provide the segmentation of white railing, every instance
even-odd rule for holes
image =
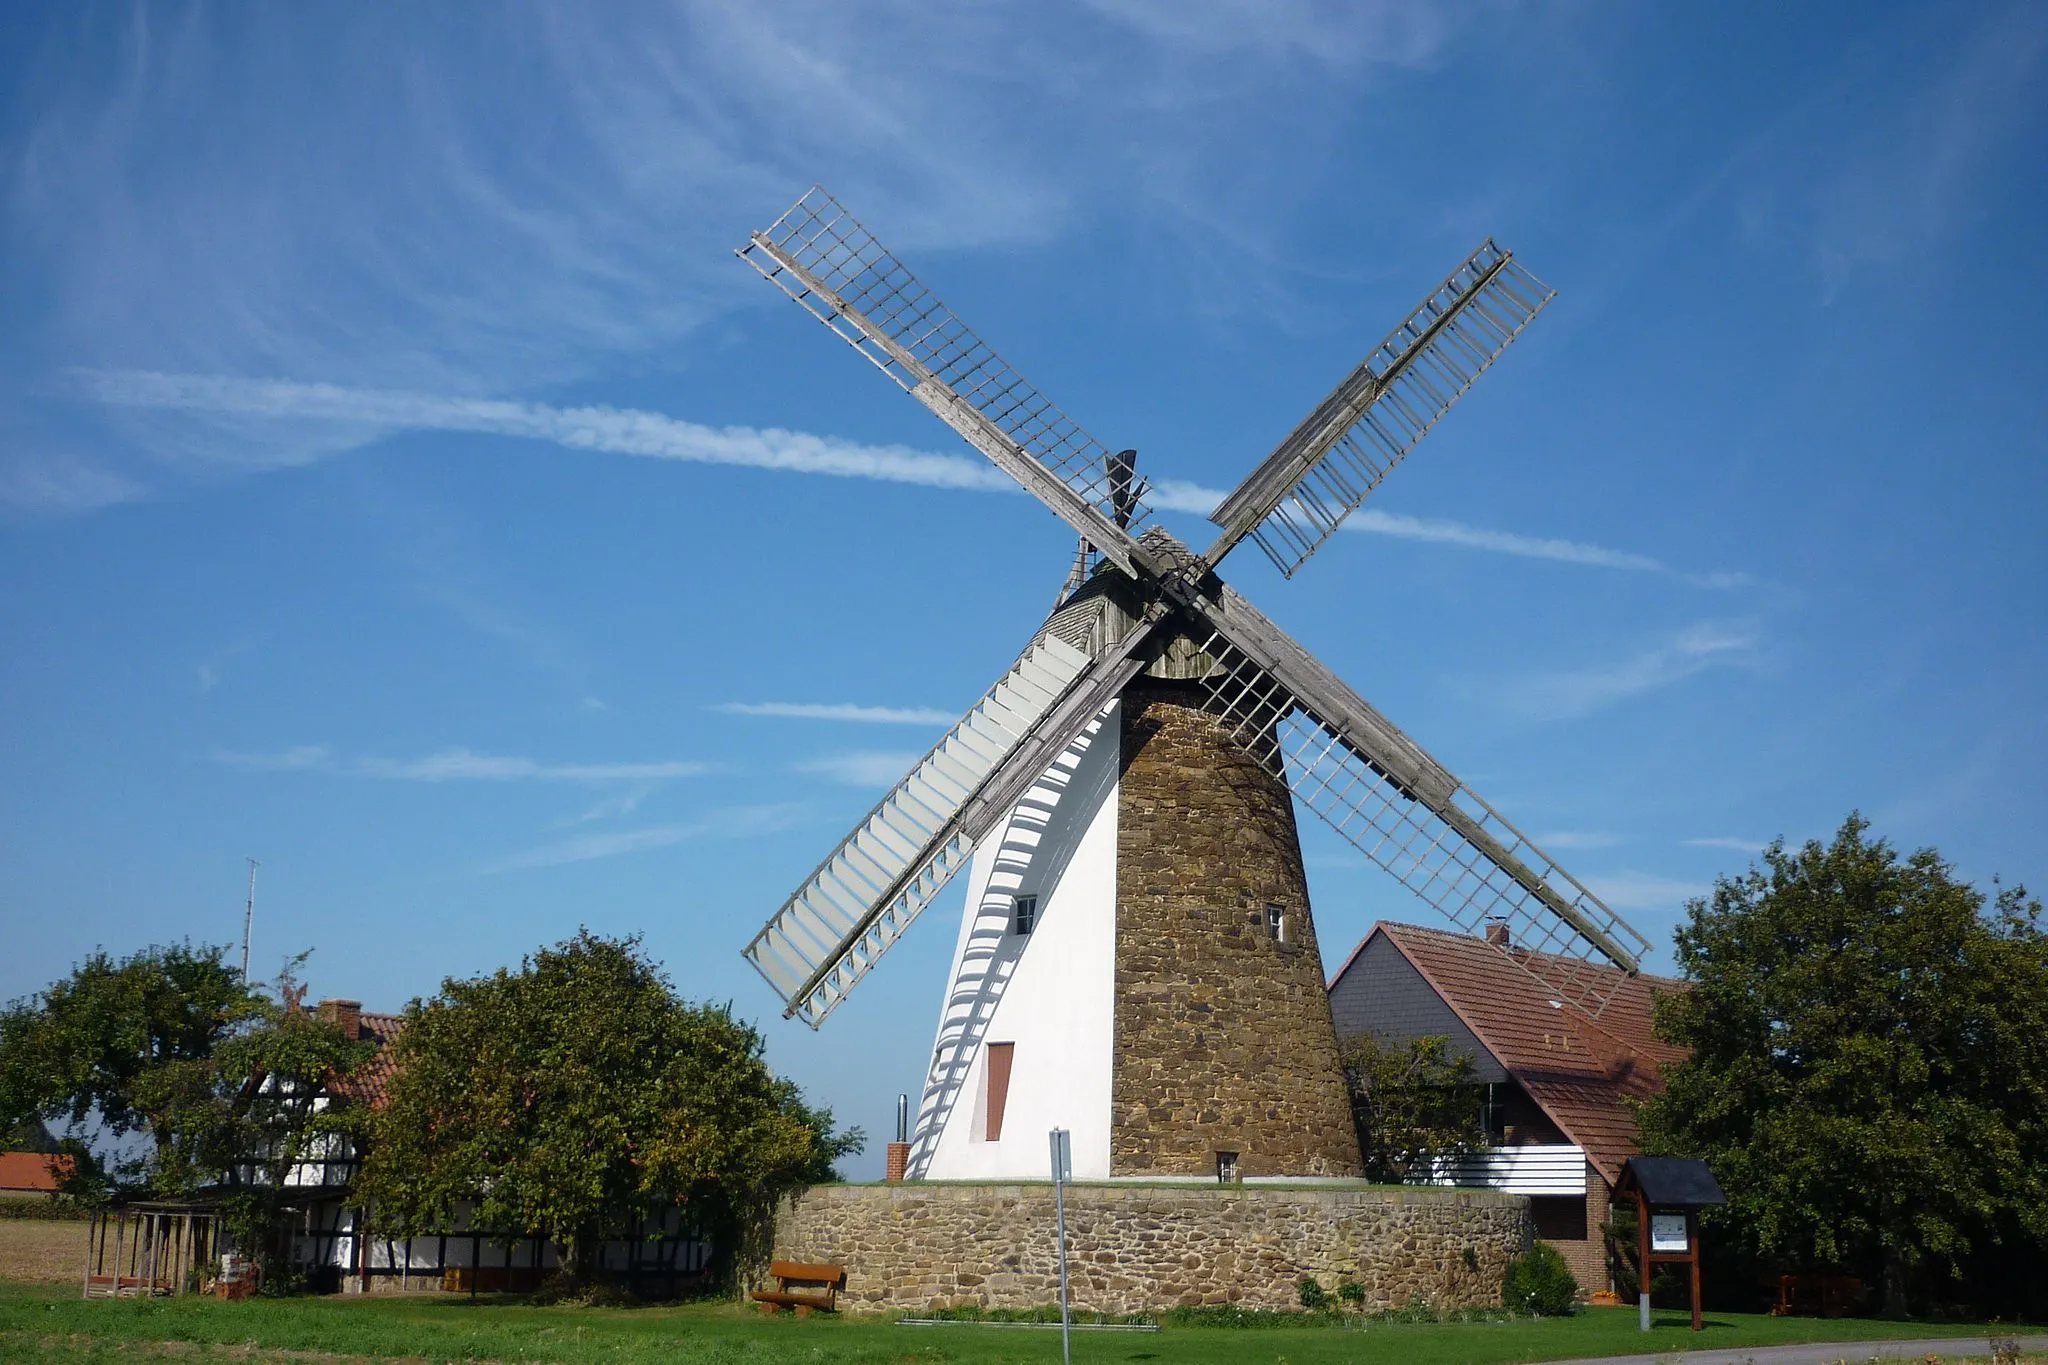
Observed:
[[[1418,1183],[1494,1189],[1520,1195],[1583,1195],[1586,1190],[1586,1159],[1582,1148],[1570,1143],[1497,1147],[1456,1158],[1439,1159],[1433,1166],[1430,1178]]]

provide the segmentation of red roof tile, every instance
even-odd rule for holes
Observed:
[[[397,1071],[391,1047],[403,1029],[403,1015],[364,1012],[359,1015],[358,1040],[377,1043],[378,1051],[331,1087],[334,1093],[380,1109],[388,1102],[390,1084]]]
[[[70,1170],[71,1158],[31,1152],[0,1152],[0,1190],[15,1192],[24,1191],[55,1192],[59,1179]]]
[[[1433,929],[1382,922],[1366,936],[1384,933],[1493,1055],[1611,1184],[1618,1179],[1623,1162],[1640,1151],[1635,1119],[1626,1101],[1648,1098],[1662,1089],[1662,1068],[1687,1054],[1654,1037],[1651,1006],[1657,994],[1686,987],[1677,980],[1645,975],[1630,977],[1613,966],[1590,969],[1609,975],[1612,994],[1597,1018],[1557,998],[1497,946],[1479,938]],[[1517,950],[1539,974],[1547,968],[1589,970],[1577,961]]]

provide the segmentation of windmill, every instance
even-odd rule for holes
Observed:
[[[1216,542],[1199,554],[1151,522],[1133,451],[1110,451],[1011,369],[825,190],[817,186],[737,252],[1075,529],[1082,547],[1060,603],[997,682],[827,856],[743,950],[794,1016],[817,1028],[958,872],[974,867],[918,1128],[911,1174],[997,1177],[1041,1173],[1043,1118],[1072,1129],[1076,1176],[1158,1173],[1349,1175],[1358,1169],[1301,869],[1293,807],[1308,809],[1458,927],[1486,934],[1565,1005],[1596,1013],[1649,943],[1480,797],[1216,575],[1225,557],[1248,538],[1290,579],[1555,294],[1489,239],[1464,260],[1215,508]]]

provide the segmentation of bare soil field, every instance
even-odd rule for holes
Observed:
[[[0,1219],[0,1280],[21,1283],[68,1283],[76,1285],[82,1273],[89,1226],[85,1221],[43,1221]]]

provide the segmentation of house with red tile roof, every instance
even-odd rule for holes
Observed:
[[[60,1180],[70,1171],[71,1158],[27,1151],[0,1152],[0,1198],[22,1198],[53,1195],[57,1190]]]
[[[1686,988],[1677,980],[1597,968],[1612,975],[1610,998],[1597,1017],[1553,995],[1538,979],[1552,963],[1510,943],[1499,926],[1486,938],[1382,921],[1375,925],[1329,982],[1330,1000],[1339,1038],[1369,1035],[1387,1046],[1438,1034],[1473,1059],[1474,1080],[1486,1087],[1485,1117],[1494,1148],[1446,1173],[1456,1183],[1492,1186],[1530,1197],[1537,1235],[1559,1247],[1585,1290],[1613,1288],[1602,1226],[1623,1162],[1640,1151],[1632,1104],[1661,1091],[1663,1070],[1686,1054],[1654,1037],[1651,1009],[1657,994]]]

